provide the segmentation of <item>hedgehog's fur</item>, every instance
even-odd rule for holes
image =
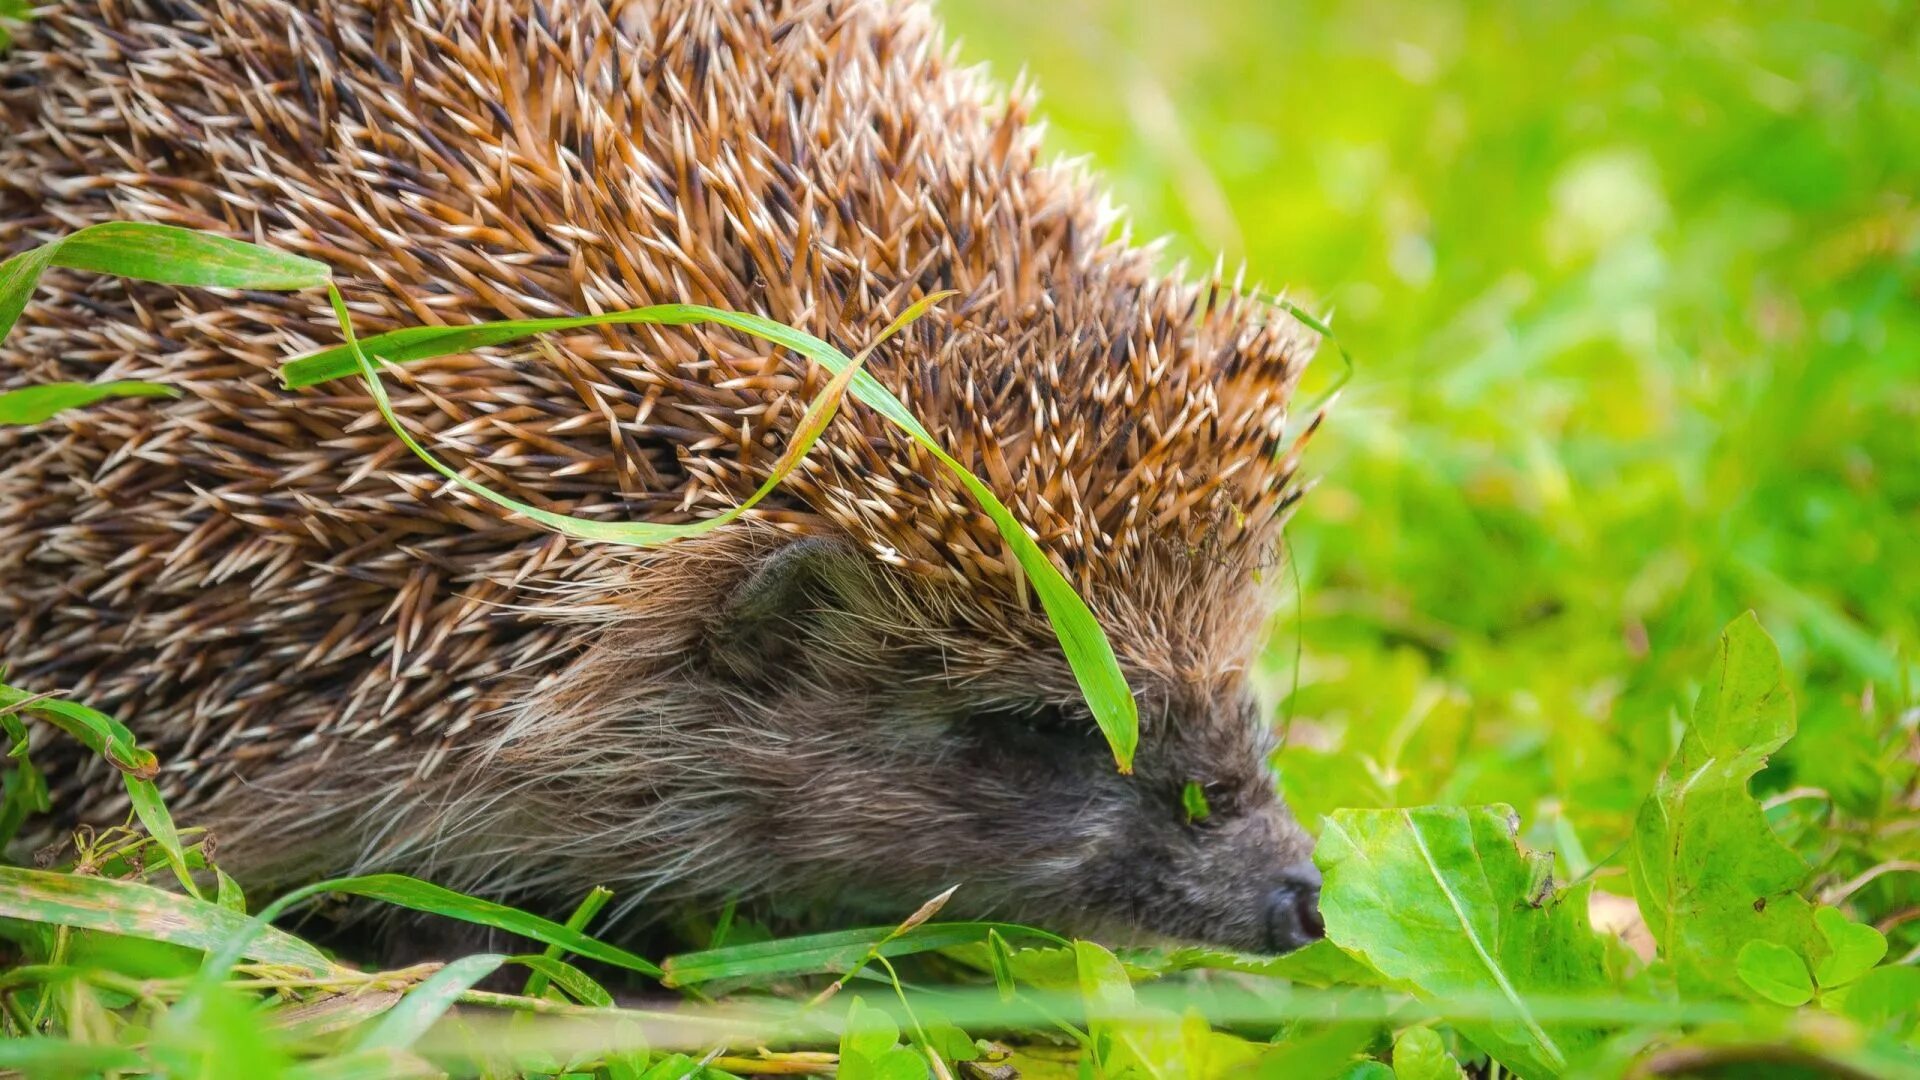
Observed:
[[[18,686],[64,692],[120,717],[159,755],[176,814],[215,826],[223,863],[268,880],[379,867],[556,907],[605,882],[646,913],[673,899],[770,896],[831,902],[848,918],[896,915],[957,881],[955,906],[1095,932],[1129,929],[1250,947],[1290,942],[1264,914],[1306,843],[1277,800],[1243,673],[1267,610],[1258,581],[1298,487],[1280,433],[1310,339],[1294,321],[1225,287],[1165,280],[1077,167],[1039,164],[1029,111],[953,61],[923,7],[870,0],[550,0],[546,1],[95,0],[45,9],[0,64],[0,251],[14,251],[94,222],[132,218],[215,230],[325,260],[343,278],[359,330],[586,312],[681,300],[762,313],[855,349],[912,300],[946,287],[961,294],[880,350],[871,369],[1026,521],[1107,627],[1142,706],[1138,772],[1121,777],[1092,731],[1061,650],[993,526],[930,457],[866,407],[849,404],[799,472],[745,524],[650,551],[571,542],[501,514],[429,474],[382,425],[357,379],[288,393],[275,366],[339,338],[322,297],[178,290],[51,273],[0,355],[5,387],[57,380],[158,379],[182,397],[111,402],[0,436],[0,655]],[[473,478],[521,499],[588,517],[685,521],[715,514],[762,480],[823,375],[795,357],[720,329],[636,328],[569,334],[534,350],[425,362],[391,379],[401,415]],[[40,739],[67,816],[112,822],[125,812],[107,768]],[[1204,782],[1212,816],[1184,821],[1181,789]]]

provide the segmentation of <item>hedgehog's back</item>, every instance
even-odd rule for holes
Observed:
[[[681,0],[463,3],[120,0],[60,7],[32,25],[0,71],[0,250],[11,251],[92,222],[133,218],[218,230],[326,260],[340,274],[363,334],[408,324],[554,315],[681,301],[756,311],[852,347],[916,297],[948,287],[963,295],[874,360],[874,368],[954,451],[995,485],[1104,611],[1155,618],[1146,599],[1102,582],[1234,521],[1265,537],[1291,470],[1223,465],[1271,450],[1299,364],[1292,329],[1152,275],[1145,254],[1105,244],[1112,218],[1078,174],[1038,168],[1023,106],[991,103],[976,78],[950,65],[920,8],[876,2],[826,5]],[[293,763],[314,771],[344,739],[416,748],[393,767],[428,773],[508,685],[556,672],[581,648],[576,631],[525,610],[620,578],[620,558],[506,521],[421,468],[380,425],[363,390],[346,381],[299,393],[278,389],[277,364],[338,337],[320,298],[179,291],[54,272],[0,353],[0,385],[138,377],[180,387],[180,399],[109,402],[0,439],[0,655],[23,686],[62,689],[120,716],[163,753],[172,790],[197,797]],[[739,499],[765,475],[820,376],[728,332],[636,329],[576,335],[519,358],[455,358],[423,365],[395,396],[400,412],[481,482],[525,500],[587,516],[692,520]],[[919,452],[872,415],[854,410],[762,516],[785,529],[848,534],[893,564],[962,582],[986,606],[1028,603],[993,529]]]

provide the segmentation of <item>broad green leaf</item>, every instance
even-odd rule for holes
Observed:
[[[411,990],[367,1030],[355,1044],[355,1050],[405,1049],[414,1045],[455,1003],[461,995],[506,963],[508,957],[492,954],[476,954],[448,963]]]
[[[1339,811],[1327,819],[1314,857],[1324,876],[1321,907],[1329,940],[1430,1001],[1481,999],[1498,1011],[1494,1019],[1462,1021],[1455,1027],[1502,1063],[1525,1077],[1556,1076],[1601,1040],[1605,1032],[1591,1025],[1541,1019],[1527,1003],[1530,995],[1572,998],[1613,993],[1605,974],[1603,945],[1587,923],[1587,887],[1542,897],[1528,896],[1534,865],[1517,843],[1514,816],[1509,807]]]
[[[839,1048],[838,1076],[844,1080],[925,1080],[928,1073],[927,1061],[914,1050],[899,1045],[899,1029],[889,1015],[856,997],[850,1003]]]
[[[1395,1038],[1392,1055],[1392,1074],[1396,1080],[1462,1080],[1463,1074],[1458,1064],[1447,1050],[1444,1041],[1439,1034],[1430,1027],[1421,1026],[1405,1029]]]
[[[0,264],[0,342],[7,336],[45,270],[56,266],[172,285],[288,291],[320,286],[328,281],[328,269],[324,264],[257,245],[191,229],[142,222],[111,222],[89,226],[62,238],[18,254]]]
[[[847,392],[903,429],[956,477],[991,519],[1025,572],[1058,638],[1094,718],[1109,743],[1120,771],[1129,772],[1138,737],[1137,707],[1106,634],[1080,596],[1000,499],[945,449],[886,387],[832,345],[804,332],[759,316],[688,304],[661,305],[591,316],[508,321],[460,327],[407,327],[358,342],[353,335],[347,313],[336,295],[335,306],[347,343],[288,362],[280,371],[287,387],[298,388],[359,373],[367,379],[381,412],[421,460],[477,495],[575,537],[624,543],[653,544],[715,528],[741,513],[769,489],[764,487],[744,504],[726,515],[682,526],[586,522],[532,509],[480,488],[433,460],[399,425],[373,371],[372,359],[398,364],[518,341],[541,333],[619,324],[690,325],[715,322],[790,349],[849,379]],[[897,319],[890,333],[938,297],[928,297]],[[788,452],[801,443],[798,430]]]
[[[1888,965],[1873,970],[1846,988],[1842,1012],[1871,1030],[1890,1026],[1898,1035],[1911,1036],[1920,1031],[1920,967]]]
[[[1372,1039],[1375,1026],[1365,1023],[1344,1021],[1329,1024],[1301,1025],[1260,1058],[1255,1073],[1259,1080],[1300,1080],[1339,1077]]]
[[[1741,980],[1762,997],[1777,1004],[1792,1007],[1804,1004],[1812,998],[1814,989],[1812,980],[1801,957],[1791,949],[1768,941],[1756,940],[1747,943],[1736,956],[1735,968]]]
[[[221,906],[141,884],[98,877],[0,866],[0,916],[166,942],[211,953],[235,938],[253,922],[245,915]],[[332,966],[318,950],[291,935],[269,928],[245,946],[244,956],[255,961],[293,966],[324,974]]]
[[[1797,892],[1808,874],[1807,865],[1775,836],[1748,790],[1749,780],[1794,733],[1793,705],[1776,648],[1751,612],[1731,623],[1721,636],[1718,656],[1676,754],[1638,814],[1629,848],[1628,867],[1641,913],[1684,992],[1741,996],[1745,990],[1734,960],[1749,941],[1761,940],[1784,946],[1804,956],[1825,950],[1815,934],[1810,906]]]
[[[1123,1072],[1128,1065],[1147,1055],[1140,1053],[1132,1043],[1136,1036],[1150,1041],[1156,1032],[1136,1008],[1136,997],[1129,972],[1119,958],[1098,944],[1087,941],[1074,941],[1072,950],[1075,962],[1076,982],[1084,1006],[1087,1030],[1096,1063],[1115,1072]]]
[[[1827,955],[1820,960],[1815,970],[1815,976],[1822,989],[1831,989],[1851,982],[1866,974],[1886,955],[1888,947],[1887,939],[1874,927],[1852,922],[1836,908],[1822,907],[1814,912],[1816,926],[1827,946]]]
[[[980,922],[956,922],[923,924],[903,933],[884,927],[819,934],[676,955],[665,961],[663,983],[671,987],[686,987],[720,979],[749,978],[764,980],[818,972],[841,972],[858,963],[879,945],[878,955],[890,958],[984,941],[989,931],[1038,938],[1065,946],[1066,940],[1045,932],[1018,925]]]
[[[177,390],[157,383],[121,380],[98,383],[54,383],[37,385],[0,393],[0,426],[38,424],[65,410],[84,406],[107,398],[143,396],[177,397]]]

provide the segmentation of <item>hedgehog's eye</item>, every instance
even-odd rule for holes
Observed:
[[[1051,703],[1000,705],[976,711],[959,722],[959,732],[985,756],[1066,765],[1075,764],[1082,754],[1098,752],[1101,739],[1097,726],[1083,710]]]

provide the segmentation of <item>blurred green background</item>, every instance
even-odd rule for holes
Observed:
[[[1093,157],[1145,235],[1171,234],[1171,252],[1209,267],[1217,250],[1310,309],[1328,311],[1359,372],[1309,459],[1321,481],[1292,526],[1305,618],[1278,627],[1271,676],[1286,693],[1297,633],[1305,649],[1284,781],[1304,819],[1335,806],[1504,800],[1578,873],[1610,854],[1665,758],[1725,622],[1751,606],[1779,641],[1800,690],[1802,735],[1761,782],[1774,793],[1813,787],[1870,824],[1913,812],[1908,784],[1920,624],[1920,204],[1920,8],[1910,3],[1594,4],[1249,0],[943,0],[940,11],[968,60],[987,60],[1003,82],[1025,68],[1039,87],[1054,149]],[[1340,366],[1330,347],[1315,365],[1322,382]]]

